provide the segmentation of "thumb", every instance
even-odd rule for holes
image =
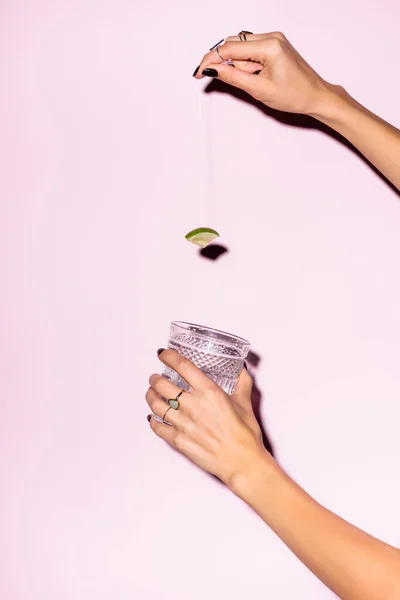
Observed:
[[[238,380],[238,382],[235,391],[232,396],[234,401],[241,406],[247,411],[252,410],[251,393],[253,385],[253,381],[246,368],[243,368]]]
[[[208,65],[206,69],[202,73],[203,75],[216,78],[230,85],[241,89],[257,99],[265,95],[265,90],[266,80],[256,75],[234,67],[229,65],[219,63],[221,64]]]

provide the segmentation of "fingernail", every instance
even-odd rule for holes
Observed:
[[[203,70],[202,73],[204,76],[213,77],[218,77],[218,73],[215,69],[209,68],[207,68]]]
[[[151,420],[151,414],[150,414],[146,416],[148,417],[147,418],[148,422],[152,421]]]
[[[193,73],[193,77],[195,77],[197,74],[200,67],[200,64],[195,70]]]
[[[246,361],[244,361],[244,365],[243,365],[246,370],[247,372],[248,370],[248,369]]]
[[[161,356],[160,355],[165,349],[163,348],[161,348],[157,350],[157,356]]]

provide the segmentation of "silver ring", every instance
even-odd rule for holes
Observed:
[[[225,60],[221,55],[219,50],[219,46],[217,46],[216,49],[216,51],[220,59],[224,62],[226,62],[226,58]]]
[[[249,31],[243,30],[238,34],[240,41],[247,41],[246,35],[248,34],[253,35],[253,33]],[[243,40],[242,38],[243,35]]]
[[[223,44],[225,40],[223,37],[222,39],[211,47],[209,51],[211,52],[212,51],[222,44],[222,42]]]

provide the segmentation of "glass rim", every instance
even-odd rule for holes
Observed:
[[[220,330],[210,327],[189,322],[175,320],[171,322],[171,325],[177,325],[175,326],[186,328],[185,326],[191,326],[209,331],[217,334],[221,334],[228,337],[232,339],[232,341],[236,341],[250,347],[251,346],[251,342],[239,336]],[[208,337],[200,332],[196,334],[206,339]]]

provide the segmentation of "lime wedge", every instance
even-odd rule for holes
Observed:
[[[204,248],[207,246],[215,239],[219,236],[218,232],[210,228],[203,227],[192,230],[185,237],[188,241],[201,247]]]

